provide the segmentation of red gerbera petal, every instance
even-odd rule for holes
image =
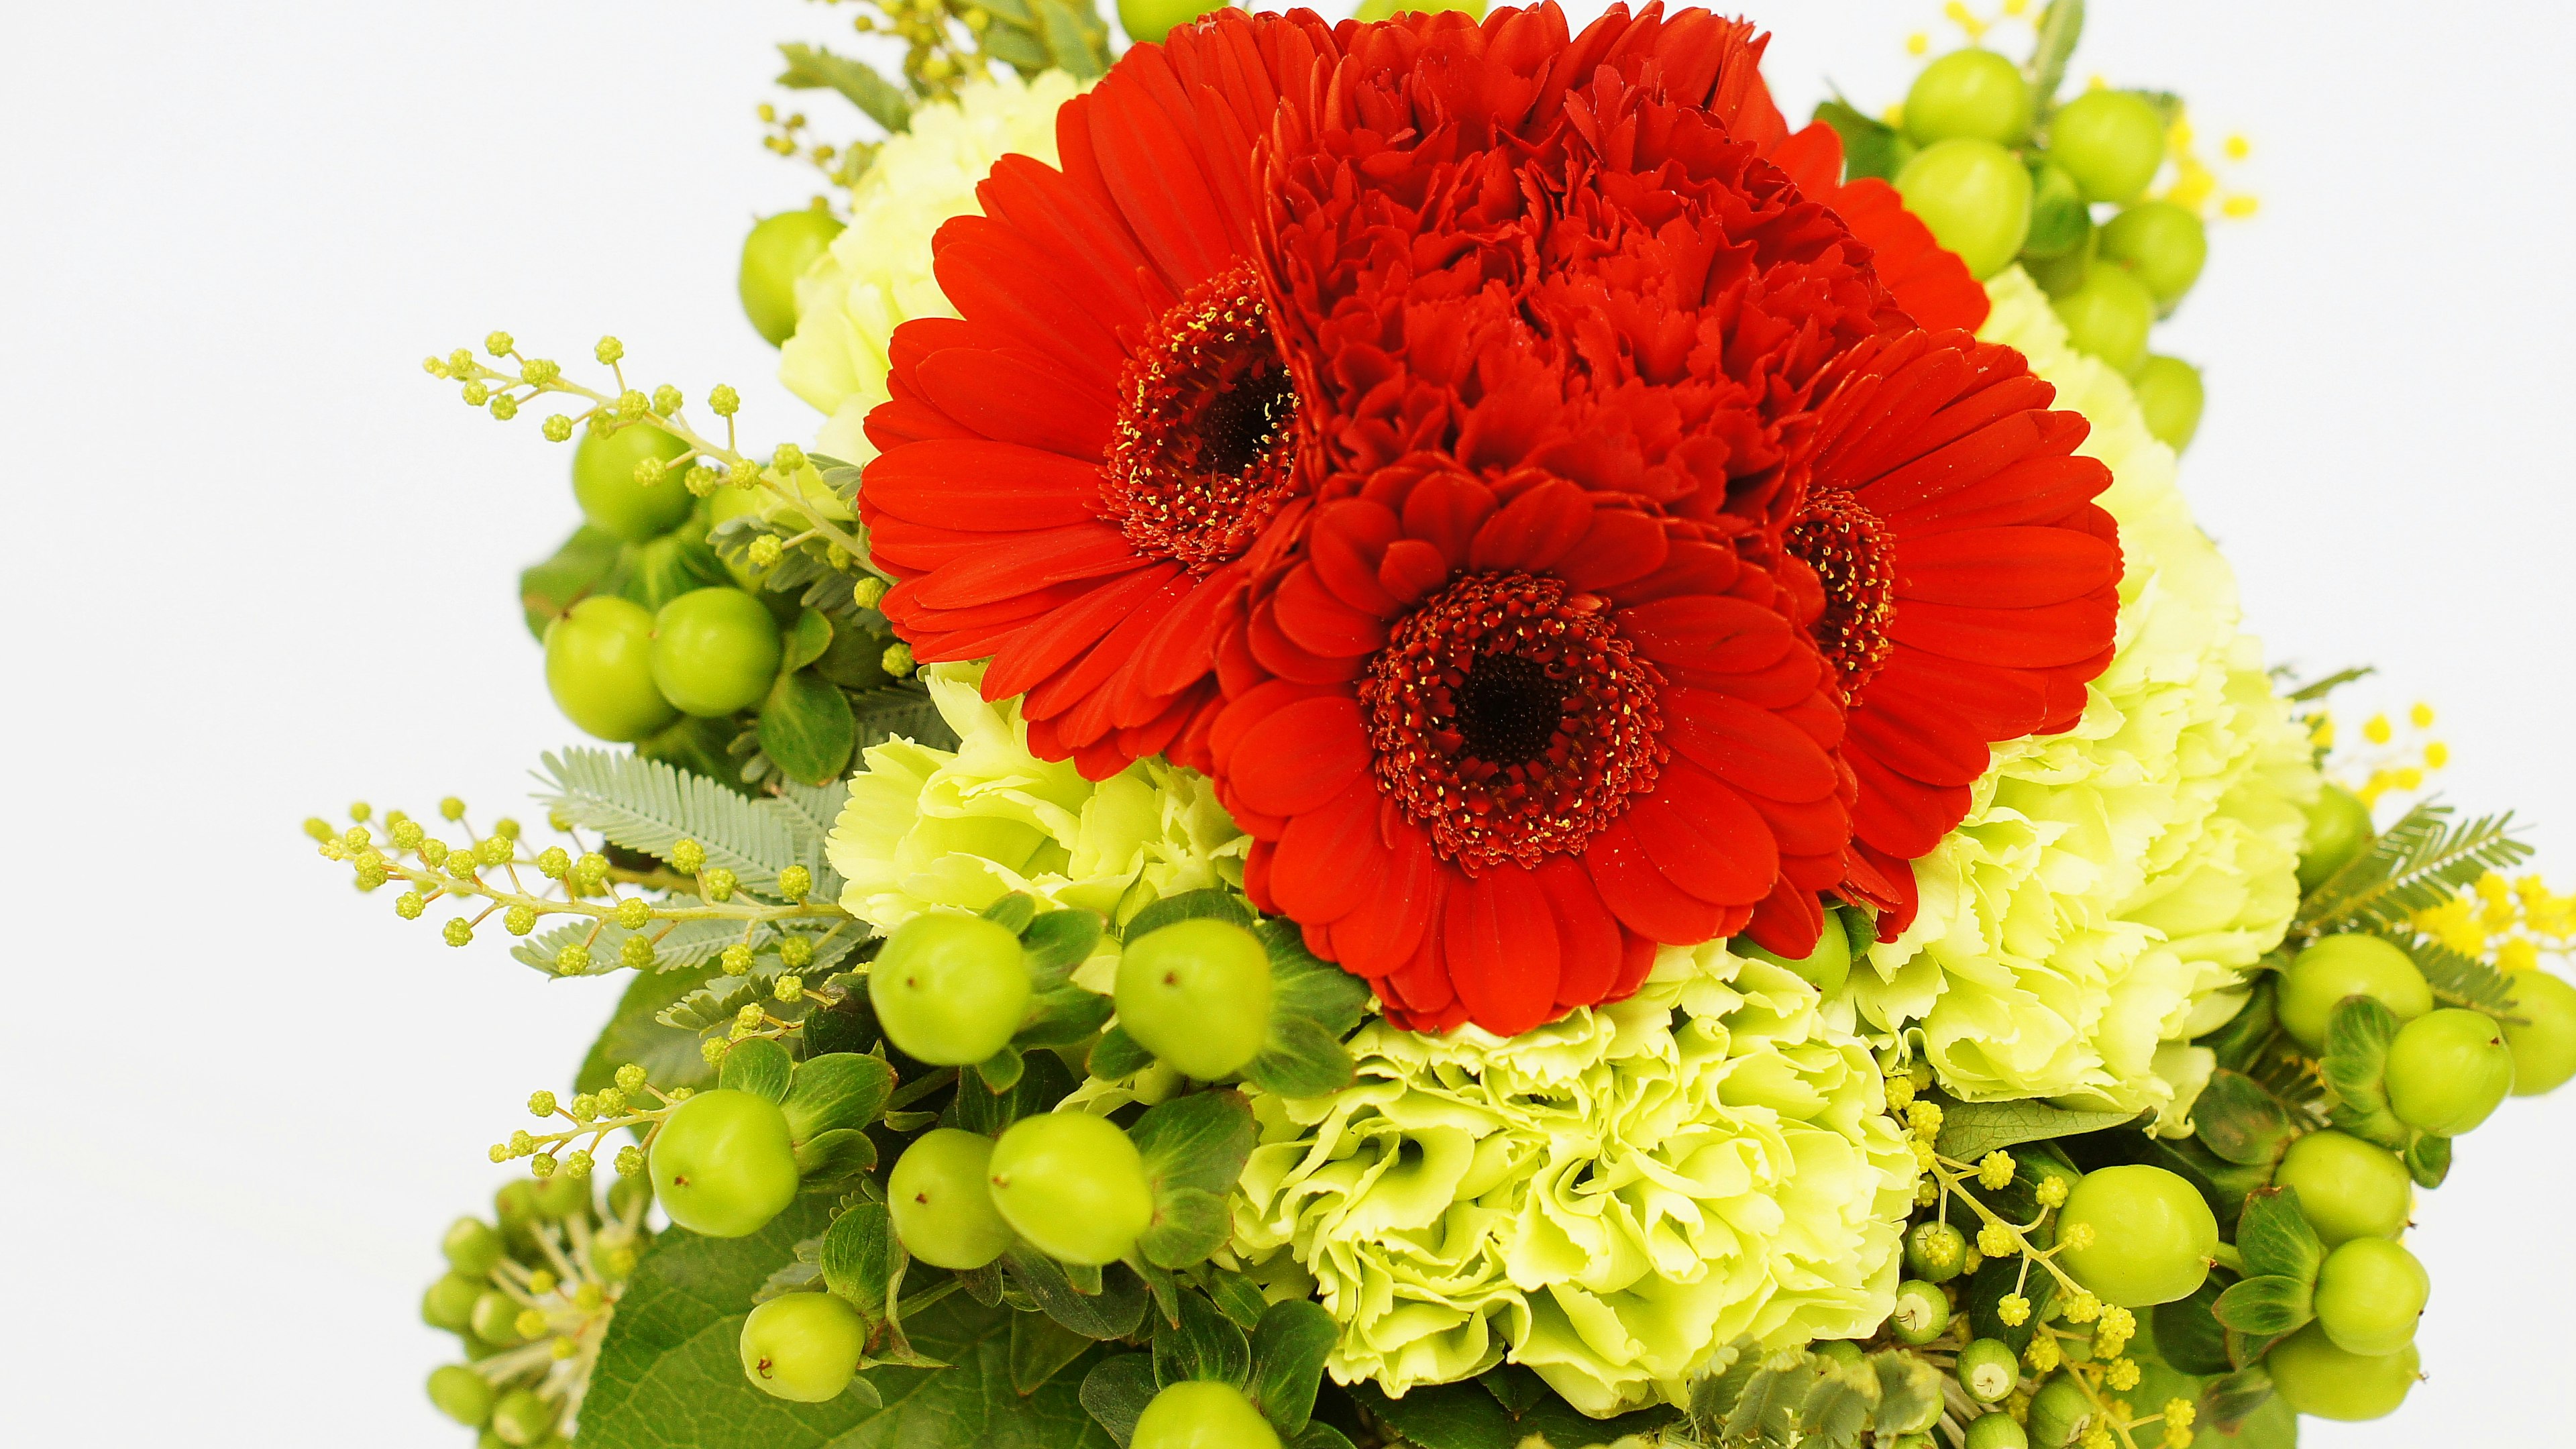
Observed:
[[[1216,697],[1211,681],[1223,602],[1265,533],[1297,518],[1293,394],[1248,257],[1257,221],[1251,154],[1284,98],[1301,97],[1334,50],[1329,31],[1311,14],[1254,17],[1230,12],[1128,53],[1098,87],[1058,112],[1061,169],[1005,157],[980,189],[985,214],[952,220],[935,239],[936,275],[960,318],[907,322],[894,336],[888,401],[869,423],[881,454],[866,470],[858,502],[879,562],[900,580],[882,606],[923,662],[994,656],[983,687],[994,698],[1024,692],[1032,748],[1104,777],[1153,747],[1192,752]]]
[[[2082,686],[2110,661],[2122,560],[2111,518],[2091,500],[2110,484],[2108,469],[2071,451],[2086,435],[2080,416],[2046,411],[2054,392],[2012,350],[1949,331],[1872,341],[1846,356],[1815,436],[1809,492],[1788,546],[1817,572],[1827,604],[1813,631],[1837,671],[1849,721],[1840,749],[1860,785],[1851,820],[1866,861],[1856,861],[1848,893],[1886,905],[1880,933],[1890,939],[1913,918],[1912,872],[1900,863],[1927,853],[1968,811],[1971,784],[1990,766],[1992,743],[2070,727],[2081,712]]]

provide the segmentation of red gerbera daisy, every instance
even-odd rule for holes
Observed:
[[[1990,765],[1990,743],[2071,728],[2085,708],[2086,686],[2112,658],[2122,561],[2115,521],[2093,501],[2112,481],[2100,461],[2072,455],[2090,429],[2080,414],[2047,410],[2055,391],[2014,350],[1950,331],[1872,341],[1839,364],[1840,384],[1822,411],[1802,514],[1788,532],[1788,550],[1817,570],[1827,604],[1814,629],[1849,706],[1841,753],[1858,779],[1854,843],[1866,859],[1850,887],[1882,907],[1881,934],[1890,939],[1912,919],[1917,901],[1909,861],[1927,854],[1970,808],[1971,787]]]
[[[1776,887],[1789,854],[1840,861],[1849,826],[1830,746],[1841,726],[1821,657],[1783,614],[1774,581],[1725,543],[1537,469],[1480,478],[1435,453],[1380,468],[1354,495],[1315,507],[1300,556],[1265,576],[1221,663],[1229,699],[1209,738],[1225,802],[1256,840],[1246,879],[1256,904],[1299,921],[1312,948],[1371,981],[1395,1022],[1416,1029],[1446,1029],[1468,1020],[1505,1035],[1636,989],[1659,942],[1694,943],[1738,931]]]
[[[1293,391],[1268,327],[1250,253],[1256,216],[1251,149],[1284,98],[1300,97],[1333,45],[1320,19],[1226,14],[1127,53],[1095,90],[1064,105],[1057,122],[1063,169],[1006,156],[978,190],[985,215],[954,219],[935,238],[936,275],[960,318],[908,321],[893,336],[889,400],[868,418],[880,456],[867,468],[858,500],[876,560],[898,579],[883,606],[922,662],[992,657],[982,688],[994,699],[1024,693],[1031,748],[1100,777],[1171,746],[1213,707],[1212,643],[1220,606],[1260,541],[1299,510]]]

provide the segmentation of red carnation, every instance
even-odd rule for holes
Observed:
[[[1724,542],[1536,469],[1480,477],[1435,454],[1382,467],[1354,495],[1316,506],[1299,556],[1265,575],[1221,663],[1229,700],[1209,739],[1225,803],[1256,840],[1246,879],[1257,905],[1299,921],[1313,949],[1372,981],[1394,1021],[1415,1029],[1446,1029],[1468,1020],[1503,1035],[1635,990],[1658,942],[1696,943],[1741,930],[1796,856],[1822,863],[1824,884],[1839,877],[1849,823],[1831,748],[1842,728],[1822,659],[1785,616],[1773,580]]]
[[[1821,413],[1804,505],[1787,545],[1818,572],[1827,604],[1814,628],[1849,705],[1841,753],[1860,783],[1853,814],[1856,845],[1867,861],[1851,888],[1886,909],[1881,934],[1890,939],[1912,919],[1917,901],[1908,861],[1928,854],[1971,808],[1971,787],[1990,765],[1989,743],[2071,728],[2086,705],[2086,686],[2112,658],[2122,562],[2115,521],[2093,501],[2112,481],[2100,461],[2072,455],[2089,430],[2080,414],[2047,410],[2055,393],[2014,350],[1949,331],[1871,342],[1842,361],[1839,386]]]
[[[1251,150],[1283,99],[1299,97],[1332,52],[1331,36],[1312,14],[1254,17],[1230,12],[1128,53],[1094,91],[1065,105],[1057,120],[1063,169],[1007,156],[978,190],[985,214],[947,223],[935,238],[936,276],[961,318],[908,321],[893,337],[890,400],[870,415],[867,431],[882,453],[866,470],[859,500],[875,559],[898,579],[883,607],[922,662],[993,658],[982,687],[993,699],[1024,693],[1031,748],[1101,778],[1138,757],[1170,749],[1214,707],[1213,638],[1219,611],[1256,546],[1298,512],[1293,392],[1268,328],[1250,253],[1256,216]]]

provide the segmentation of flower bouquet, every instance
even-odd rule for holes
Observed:
[[[1883,114],[1835,100],[1793,127],[1765,87],[1756,27],[1695,9],[1282,13],[1122,3],[1123,53],[1087,0],[887,0],[858,21],[887,67],[798,43],[781,83],[847,98],[873,138],[843,143],[765,107],[772,149],[819,167],[830,193],[750,232],[738,286],[789,387],[824,416],[810,443],[746,446],[736,392],[643,385],[605,338],[590,382],[499,334],[426,364],[499,420],[546,407],[586,522],[520,583],[554,699],[596,746],[544,756],[546,840],[461,805],[309,824],[322,853],[465,947],[496,917],[529,968],[631,978],[575,1080],[490,1152],[531,1169],[451,1230],[422,1314],[463,1346],[428,1392],[486,1446],[958,1446],[1165,1449],[2292,1444],[2299,1417],[2376,1418],[2406,1398],[2429,1277],[2402,1241],[2414,1201],[2500,1101],[2576,1075],[2576,991],[2539,964],[2576,937],[2576,901],[2508,873],[2528,855],[2501,817],[2461,821],[2417,794],[2440,749],[2337,755],[2327,694],[2270,670],[2174,480],[2202,406],[2199,374],[2148,345],[2201,271],[2210,218],[2251,212],[2196,155],[2177,97],[2066,81],[2081,0],[2027,13],[2028,54],[1972,44],[1937,57]]]

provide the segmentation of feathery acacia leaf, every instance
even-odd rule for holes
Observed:
[[[2395,934],[2411,933],[2414,914],[2455,894],[2488,871],[2508,869],[2529,857],[2532,848],[2511,834],[2512,814],[2479,817],[2456,827],[2450,826],[2451,807],[2432,801],[2420,802],[2362,853],[2311,892],[2302,904],[2296,930],[2310,936],[2348,925]]]
[[[694,839],[704,848],[707,866],[732,869],[743,888],[763,894],[775,891],[779,871],[802,863],[819,878],[826,866],[819,840],[812,837],[801,810],[750,797],[662,762],[598,749],[577,748],[544,755],[541,779],[550,789],[538,798],[574,826],[597,831],[614,844],[666,860],[680,839]]]

